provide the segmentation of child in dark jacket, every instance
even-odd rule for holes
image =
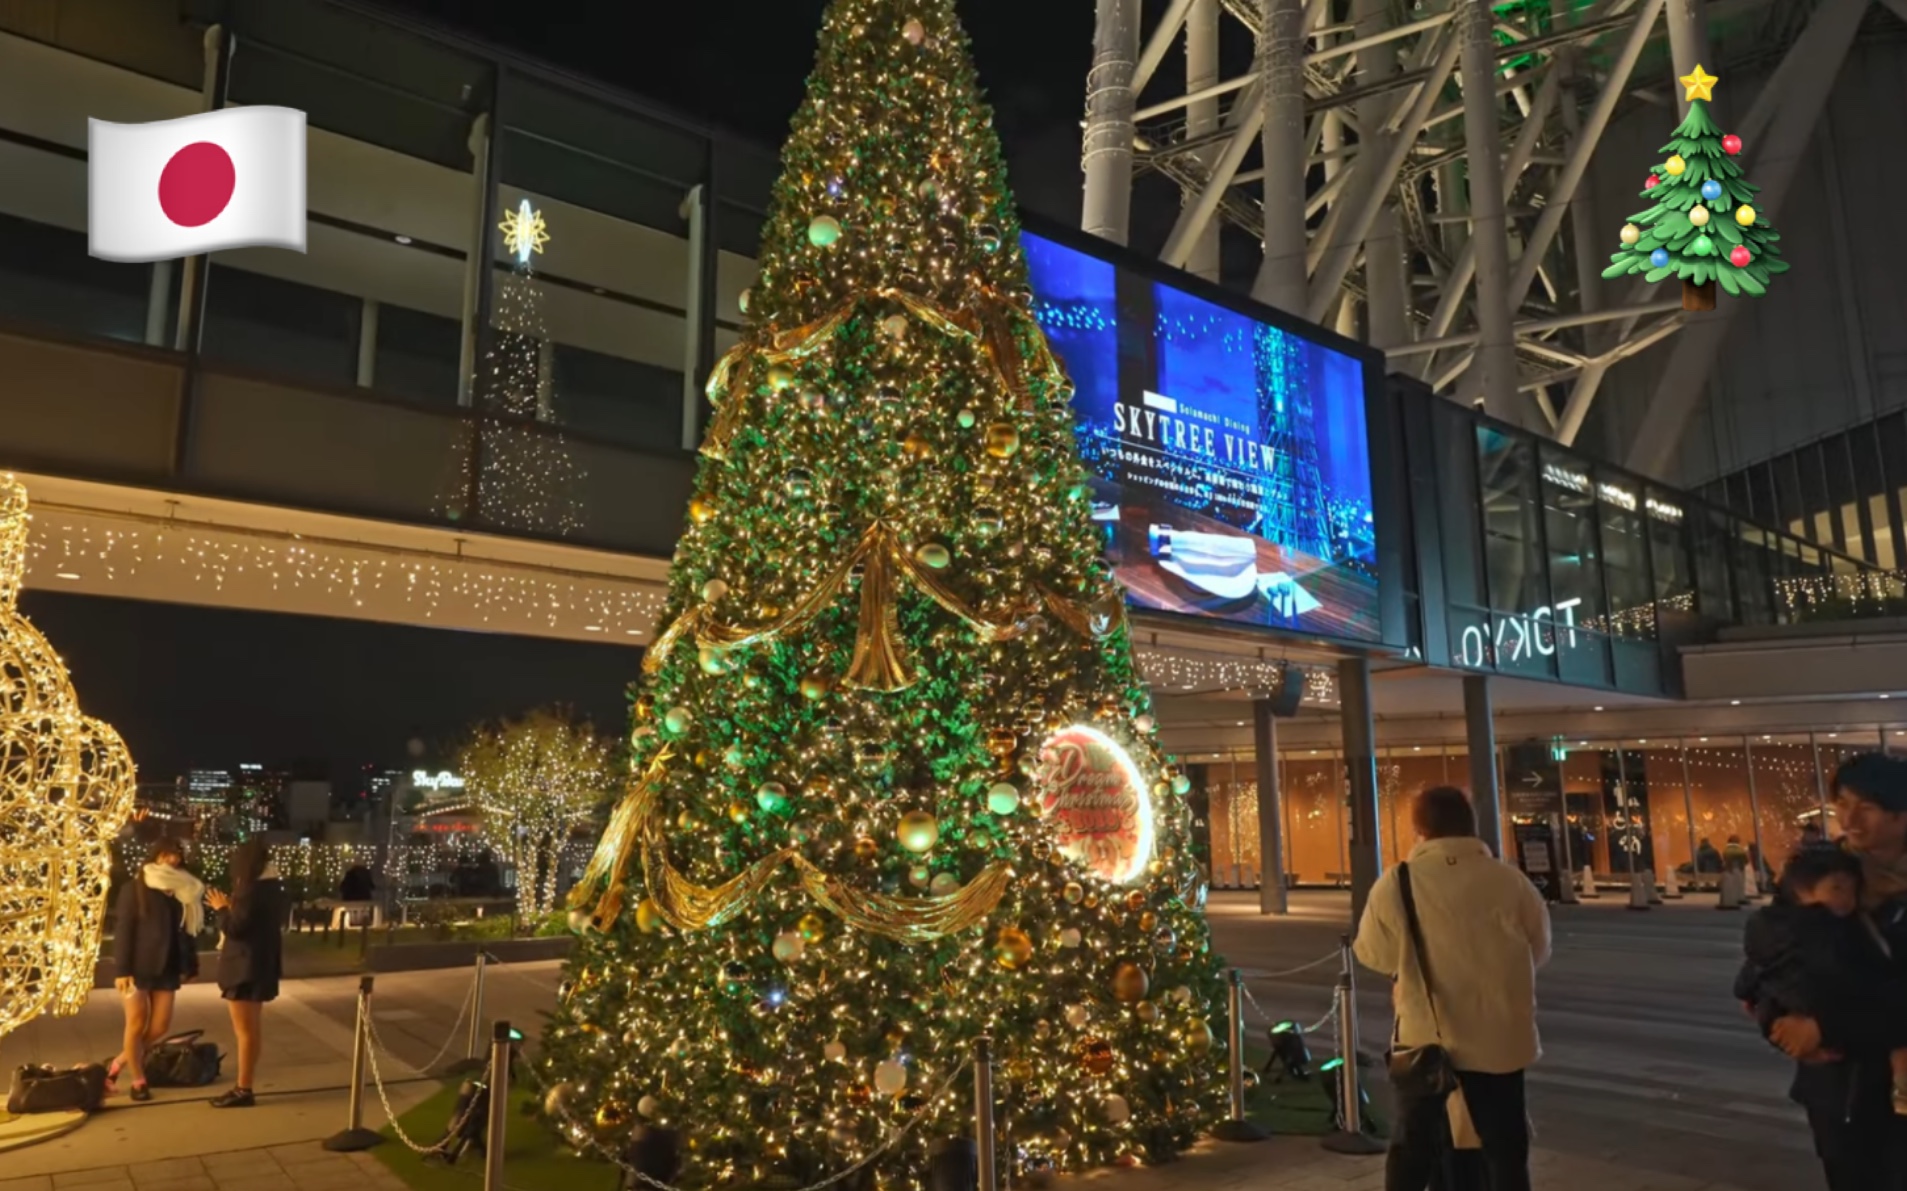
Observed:
[[[1776,900],[1750,917],[1745,934],[1746,961],[1736,983],[1736,997],[1751,1008],[1766,1037],[1778,1020],[1789,1015],[1813,1018],[1820,1023],[1825,1048],[1841,1054],[1844,1062],[1861,1065],[1885,1063],[1891,1072],[1894,1112],[1907,1116],[1907,985],[1888,962],[1886,946],[1869,920],[1860,914],[1861,868],[1857,858],[1837,847],[1816,845],[1797,852],[1784,868]]]

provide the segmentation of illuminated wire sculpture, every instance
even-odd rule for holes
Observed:
[[[43,1013],[70,1015],[78,1011],[92,987],[112,869],[111,845],[132,814],[136,788],[134,762],[111,726],[83,715],[61,659],[16,606],[24,575],[29,522],[27,492],[13,476],[0,474],[0,1038]]]

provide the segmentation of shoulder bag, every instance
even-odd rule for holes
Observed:
[[[1422,979],[1437,1042],[1406,1048],[1394,1044],[1388,1061],[1390,1080],[1399,1097],[1409,1100],[1441,1099],[1449,1096],[1458,1086],[1454,1065],[1444,1045],[1440,1021],[1408,864],[1398,867],[1398,885],[1407,923],[1410,950]]]

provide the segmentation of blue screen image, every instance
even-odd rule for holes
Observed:
[[[1073,380],[1077,434],[1083,458],[1095,478],[1094,509],[1109,558],[1135,607],[1367,641],[1380,640],[1365,363],[1358,357],[1029,232],[1023,235],[1040,323]]]

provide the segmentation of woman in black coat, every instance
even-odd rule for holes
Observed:
[[[161,839],[154,844],[149,862],[122,885],[116,900],[113,945],[116,990],[121,994],[125,1020],[122,1052],[108,1065],[107,1086],[111,1090],[122,1072],[131,1073],[130,1098],[142,1102],[152,1099],[144,1070],[145,1054],[170,1030],[177,990],[198,974],[196,935],[203,921],[204,884],[183,869],[183,846],[175,839]]]
[[[237,1079],[234,1087],[211,1102],[217,1108],[248,1107],[255,1105],[254,1081],[262,1044],[262,1007],[278,995],[283,959],[282,932],[288,909],[281,881],[263,842],[255,839],[238,846],[231,863],[232,888],[229,894],[213,890],[206,898],[217,914],[222,937],[217,972],[221,994],[227,1003],[237,1040]]]

